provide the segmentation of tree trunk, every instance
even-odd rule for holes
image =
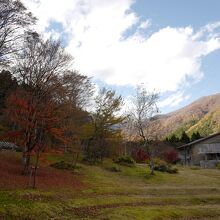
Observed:
[[[99,139],[99,158],[101,163],[103,163],[103,161],[105,154],[105,146],[104,139],[105,138],[101,137]]]
[[[73,152],[72,156],[71,167],[73,167],[75,156],[75,152]]]
[[[79,154],[77,151],[76,154],[74,152],[73,155],[72,161],[71,165],[74,170],[76,167],[77,162]]]
[[[27,175],[29,173],[30,159],[30,153],[26,153],[28,152],[24,153],[23,154],[23,161],[24,167],[22,173],[22,175]]]
[[[154,162],[152,158],[150,156],[150,166],[149,164],[150,168],[150,175],[154,175]]]
[[[33,183],[32,188],[35,189],[36,187],[36,178],[38,166],[40,153],[40,149],[38,149],[37,153],[37,157],[36,158],[34,170],[33,177]]]
[[[149,159],[150,163],[149,164],[150,171],[150,175],[154,175],[154,162],[153,158],[152,153],[148,145],[148,144],[146,139],[144,145],[147,151],[148,156],[149,154]]]
[[[89,138],[86,142],[86,151],[85,149],[87,156],[86,154],[87,159],[89,159],[90,161],[91,157],[90,146],[91,139]]]

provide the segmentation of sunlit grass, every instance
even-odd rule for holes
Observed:
[[[114,164],[112,160],[108,159],[101,164],[91,166],[81,163],[80,165],[79,174],[86,186],[81,189],[66,188],[29,190],[29,189],[0,190],[0,218],[3,217],[7,219],[120,219],[179,219],[183,218],[187,219],[217,219],[220,215],[220,170],[214,170],[192,169],[188,167],[178,167],[180,173],[176,174],[172,174],[156,172],[154,176],[149,175],[149,168],[145,165],[137,165],[133,167],[122,166]],[[71,158],[65,155],[57,155],[48,155],[48,160],[49,164],[61,161],[69,161]],[[116,165],[120,168],[120,172],[112,172],[109,168]]]

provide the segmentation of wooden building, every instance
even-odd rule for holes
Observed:
[[[207,137],[191,142],[182,146],[178,147],[179,153],[180,158],[182,163],[186,165],[198,165],[202,167],[203,168],[215,168],[220,161],[220,133],[216,133]]]

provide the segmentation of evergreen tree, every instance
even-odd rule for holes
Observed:
[[[201,137],[200,133],[198,131],[194,133],[193,133],[191,137],[191,141],[194,141],[200,139]]]
[[[180,139],[180,142],[185,143],[189,143],[190,142],[190,138],[188,136],[185,131],[183,131]]]
[[[5,106],[5,100],[7,95],[9,95],[9,93],[13,91],[17,88],[18,84],[17,85],[17,80],[13,78],[11,73],[9,71],[3,70],[0,73],[0,113],[2,108],[3,109]]]
[[[166,137],[166,141],[170,142],[171,143],[175,143],[179,142],[179,138],[175,136],[177,135],[173,134],[169,137]]]

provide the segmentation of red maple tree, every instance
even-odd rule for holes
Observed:
[[[32,93],[20,89],[10,95],[7,99],[7,114],[13,124],[15,124],[20,133],[20,144],[23,148],[23,153],[24,165],[23,174],[27,174],[29,170],[31,153],[35,152],[36,160],[34,168],[36,173],[37,165],[38,167],[39,158],[41,153],[46,147],[52,138],[64,142],[68,141],[65,135],[65,130],[61,123],[62,119],[62,111],[54,100],[50,98],[44,97],[43,99],[38,97]]]

